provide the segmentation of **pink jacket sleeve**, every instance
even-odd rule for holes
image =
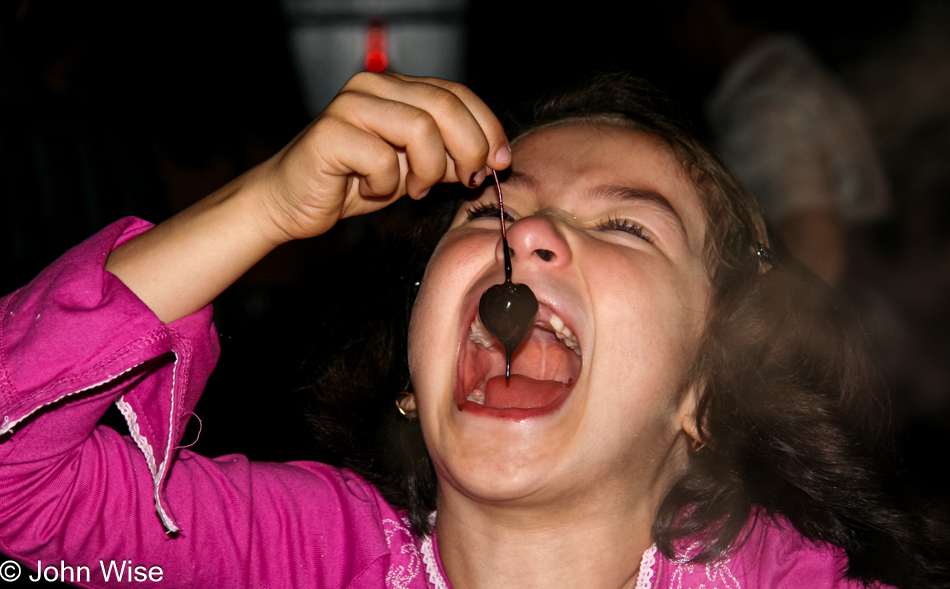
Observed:
[[[400,520],[374,488],[354,475],[316,463],[252,463],[237,455],[208,459],[178,448],[181,435],[217,358],[218,346],[209,308],[169,324],[164,324],[115,277],[102,269],[110,250],[150,227],[143,221],[127,219],[117,222],[64,255],[27,286],[0,301],[0,550],[33,566],[64,565],[90,569],[78,579],[85,586],[129,586],[126,576],[160,566],[163,587],[381,587],[389,565],[392,529]],[[127,420],[132,438],[95,424],[113,401]],[[125,563],[128,567],[121,581],[104,573]],[[261,402],[236,395],[235,402]]]

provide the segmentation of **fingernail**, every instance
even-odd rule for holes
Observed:
[[[473,188],[479,186],[486,177],[486,173],[484,169],[483,169],[472,175],[469,182],[469,186]]]
[[[416,197],[416,199],[421,199],[428,195],[430,188],[426,188],[426,189],[420,192]]]
[[[506,163],[510,162],[511,158],[511,152],[510,147],[507,143],[496,151],[495,159],[499,163]]]

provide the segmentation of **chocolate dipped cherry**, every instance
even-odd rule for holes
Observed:
[[[479,303],[479,315],[485,328],[502,343],[506,352],[506,381],[510,379],[511,356],[521,343],[534,323],[539,309],[538,302],[535,295],[527,285],[513,283],[511,279],[512,270],[509,247],[507,240],[503,198],[497,173],[493,171],[499,202],[506,279],[504,283],[492,286],[481,296]]]

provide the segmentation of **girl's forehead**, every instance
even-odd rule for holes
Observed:
[[[645,132],[641,127],[619,115],[613,114],[600,114],[580,117],[567,117],[528,128],[511,140],[512,147],[525,139],[541,132],[548,130],[572,126],[585,128],[616,129]]]
[[[521,135],[512,142],[513,157],[510,172],[526,172],[525,167],[547,167],[554,164],[572,172],[591,171],[599,173],[634,174],[641,171],[654,174],[659,181],[661,175],[682,182],[694,191],[697,187],[695,181],[687,171],[687,166],[678,158],[665,140],[632,124],[619,121],[584,120],[565,120],[539,127]],[[584,169],[577,168],[584,164]]]

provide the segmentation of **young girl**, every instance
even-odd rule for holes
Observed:
[[[876,429],[868,421],[867,357],[834,296],[796,268],[773,260],[763,222],[751,200],[714,158],[665,115],[654,94],[627,78],[607,78],[547,103],[510,146],[499,121],[469,89],[450,82],[391,74],[354,76],[324,113],[281,152],[157,228],[132,218],[117,222],[65,255],[26,287],[4,298],[0,307],[0,548],[43,576],[94,587],[153,581],[167,587],[855,587],[878,580],[922,587],[926,559],[909,515],[892,506],[875,471]],[[536,322],[512,359],[510,383],[505,380],[505,350],[482,326],[477,307],[482,293],[505,279],[494,186],[486,186],[458,208],[427,266],[407,333],[411,391],[387,391],[388,415],[403,414],[398,438],[409,451],[393,474],[382,458],[348,461],[358,472],[315,463],[252,463],[237,455],[208,459],[179,448],[181,434],[218,354],[208,303],[261,258],[282,242],[321,235],[340,219],[381,209],[405,194],[420,200],[440,181],[480,187],[491,171],[510,168],[503,183],[514,281],[529,285],[541,304]],[[95,423],[113,401],[128,420],[130,439]],[[353,413],[380,411],[360,398],[352,398]],[[235,390],[235,403],[266,403]]]

